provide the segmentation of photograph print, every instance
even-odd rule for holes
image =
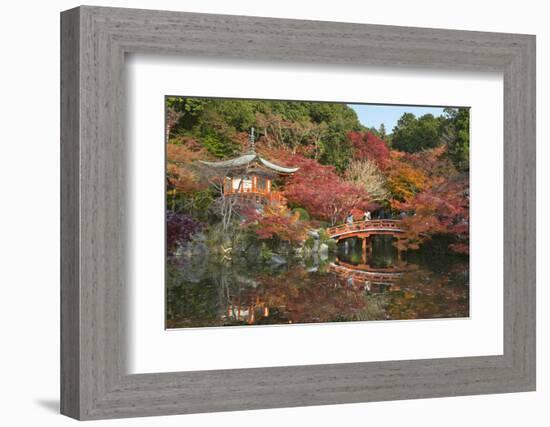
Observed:
[[[166,224],[165,328],[170,329],[185,328],[447,318],[469,318],[469,184],[470,109],[466,107],[368,104],[165,96],[166,180],[165,202]]]

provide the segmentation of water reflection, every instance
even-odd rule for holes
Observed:
[[[396,244],[396,239],[389,235],[374,235],[367,239],[351,238],[338,242],[337,249],[337,257],[346,262],[355,265],[367,265],[372,268],[397,268],[402,263],[401,254],[397,249]]]
[[[466,317],[469,313],[468,259],[444,254],[434,255],[429,248],[413,253],[399,254],[390,236],[373,236],[367,251],[360,240],[349,239],[339,243],[335,254],[307,258],[287,256],[276,262],[267,262],[259,257],[239,255],[233,256],[230,261],[222,262],[211,256],[190,258],[183,257],[171,259],[168,264],[167,299],[167,328],[234,325],[309,323],[342,321]]]

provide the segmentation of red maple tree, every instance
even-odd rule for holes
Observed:
[[[352,143],[354,148],[354,158],[361,160],[370,160],[376,162],[380,168],[386,168],[390,155],[390,151],[385,141],[380,138],[370,131],[358,132],[360,131],[348,132],[348,137]]]

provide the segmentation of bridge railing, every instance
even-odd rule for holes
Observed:
[[[331,236],[337,236],[343,234],[357,231],[358,232],[367,229],[374,229],[378,228],[381,229],[398,230],[403,231],[403,226],[402,221],[398,220],[380,219],[376,219],[372,220],[356,221],[350,224],[343,224],[336,226],[327,228],[327,233]]]

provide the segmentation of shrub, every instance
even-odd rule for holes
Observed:
[[[166,213],[166,238],[167,250],[172,251],[178,246],[190,240],[192,235],[198,232],[202,229],[201,223],[188,215],[179,214],[169,210]]]
[[[298,213],[299,217],[300,220],[304,221],[308,221],[310,220],[310,216],[308,212],[303,208],[298,207],[296,208],[295,208],[291,211],[295,214]]]

